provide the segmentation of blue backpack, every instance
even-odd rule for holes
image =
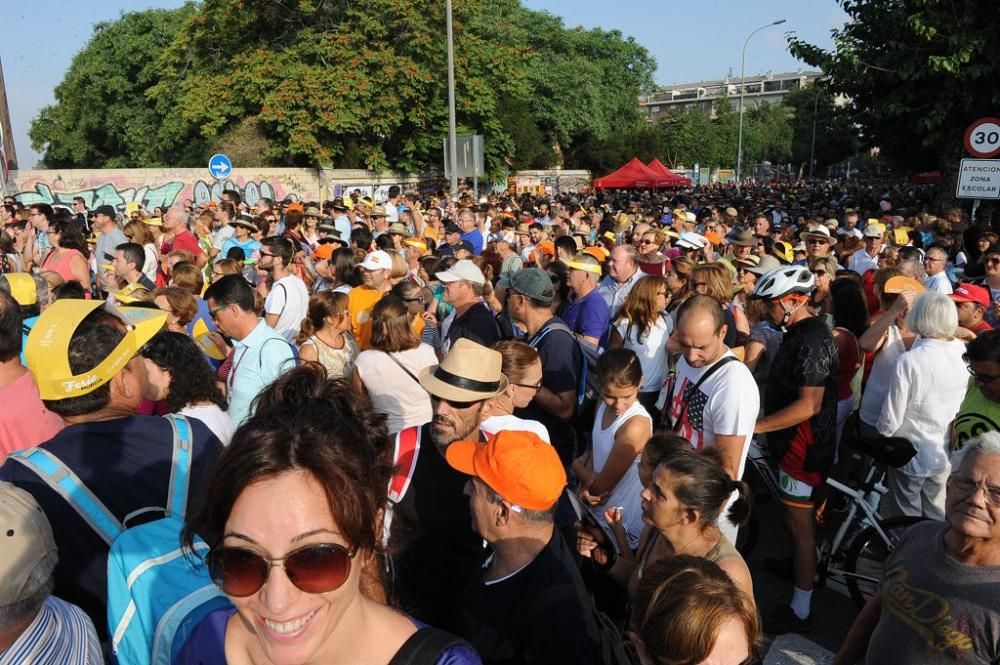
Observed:
[[[46,450],[35,448],[12,453],[10,457],[30,468],[68,503],[110,546],[107,575],[108,587],[108,621],[113,656],[117,662],[129,665],[169,665],[195,626],[209,613],[230,603],[212,582],[203,559],[209,546],[197,538],[192,551],[182,548],[180,538],[184,525],[193,448],[191,425],[184,416],[166,416],[173,428],[173,456],[166,507],[148,507],[132,512],[121,523],[63,462]],[[152,512],[164,513],[165,517],[129,528],[129,519]]]

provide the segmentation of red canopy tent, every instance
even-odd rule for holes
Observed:
[[[615,172],[594,180],[594,189],[649,189],[659,186],[658,181],[662,179],[658,174],[650,171],[638,158],[634,158]]]
[[[657,186],[665,187],[680,186],[690,186],[692,182],[690,178],[678,175],[669,169],[657,159],[653,159],[647,166],[648,169],[659,176],[659,180]]]

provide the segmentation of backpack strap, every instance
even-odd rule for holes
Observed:
[[[171,470],[166,508],[166,514],[183,518],[186,513],[187,502],[193,453],[193,432],[190,422],[186,417],[175,414],[170,414],[164,417],[170,422],[173,433],[173,446]]]
[[[393,459],[395,471],[390,481],[388,492],[388,498],[393,503],[398,503],[404,496],[411,482],[420,448],[422,428],[418,426],[413,426],[402,430],[394,436],[394,454]]]
[[[437,665],[443,653],[448,649],[454,646],[469,646],[465,641],[445,631],[427,626],[418,630],[407,639],[390,661],[388,665]]]
[[[8,458],[16,461],[32,470],[42,481],[63,498],[100,537],[109,545],[119,536],[123,529],[121,523],[72,470],[57,457],[47,450],[35,447],[11,453]]]

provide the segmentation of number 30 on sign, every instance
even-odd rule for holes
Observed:
[[[972,155],[979,158],[989,158],[1000,154],[1000,119],[989,117],[979,119],[971,124],[965,132],[964,141],[965,149]]]

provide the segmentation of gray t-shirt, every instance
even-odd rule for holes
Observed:
[[[102,233],[97,237],[96,250],[97,261],[99,265],[104,264],[111,263],[115,255],[116,247],[129,241],[122,231],[116,226],[106,233]],[[110,255],[111,259],[107,259],[106,255]]]
[[[886,562],[881,590],[882,604],[880,620],[872,635],[865,660],[865,664],[903,663],[907,665],[968,664],[994,664],[1000,661],[1000,613],[997,602],[1000,597],[1000,566],[973,566],[960,563],[946,553],[943,537],[949,526],[945,522],[927,521],[913,526],[904,535]]]

